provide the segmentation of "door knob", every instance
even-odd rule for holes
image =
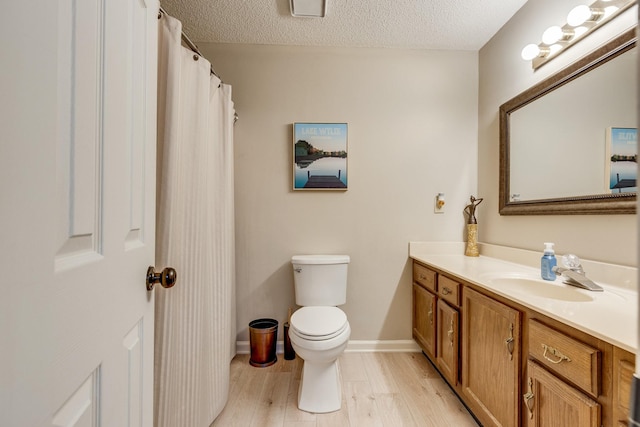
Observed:
[[[149,266],[146,277],[146,287],[148,291],[152,291],[156,283],[162,284],[160,285],[165,288],[170,288],[174,286],[176,282],[177,278],[177,274],[175,269],[170,267],[164,268],[160,273],[156,273],[153,266]]]

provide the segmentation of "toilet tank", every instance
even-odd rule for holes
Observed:
[[[292,257],[291,261],[293,268],[296,304],[300,306],[338,306],[346,303],[347,275],[347,268],[351,258],[346,255],[297,255]]]

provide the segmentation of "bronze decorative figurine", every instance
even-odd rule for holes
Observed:
[[[472,195],[470,198],[470,203],[464,207],[464,213],[468,214],[467,229],[467,243],[465,253],[466,256],[479,257],[479,252],[477,244],[477,220],[475,214],[476,208],[483,200],[483,198],[476,198]]]

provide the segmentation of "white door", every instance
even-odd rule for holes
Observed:
[[[145,290],[145,271],[154,262],[155,204],[155,141],[157,33],[158,0],[32,0],[8,2],[2,7],[0,37],[0,272],[0,425],[4,427],[49,426],[152,426],[153,396],[153,293]]]

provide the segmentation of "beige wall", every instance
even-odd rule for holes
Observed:
[[[520,50],[528,43],[539,42],[543,31],[550,25],[563,24],[568,11],[577,3],[573,0],[534,0],[527,3],[480,52],[479,113],[479,194],[485,198],[485,208],[480,230],[480,240],[490,243],[540,251],[545,241],[554,241],[559,253],[572,252],[584,258],[632,266],[637,265],[637,228],[635,215],[530,216],[499,216],[498,211],[498,168],[499,146],[498,109],[501,104],[592,50],[597,46],[634,26],[637,20],[637,10],[635,6],[619,18],[599,29],[552,61],[534,72],[528,63],[520,59]]]
[[[411,338],[411,284],[407,245],[410,240],[461,241],[464,229],[463,207],[471,194],[476,194],[478,91],[477,52],[313,48],[273,46],[201,44],[202,53],[213,61],[217,72],[233,87],[233,97],[240,119],[235,128],[237,299],[238,340],[248,340],[247,322],[258,317],[272,317],[284,322],[288,307],[295,307],[290,257],[295,254],[320,253],[343,253],[351,256],[347,302],[343,308],[348,315],[354,340],[394,340]],[[349,123],[348,192],[292,192],[292,125],[296,121]],[[436,193],[446,192],[446,213],[438,216],[432,211]],[[489,206],[480,205],[479,218],[488,215]]]

